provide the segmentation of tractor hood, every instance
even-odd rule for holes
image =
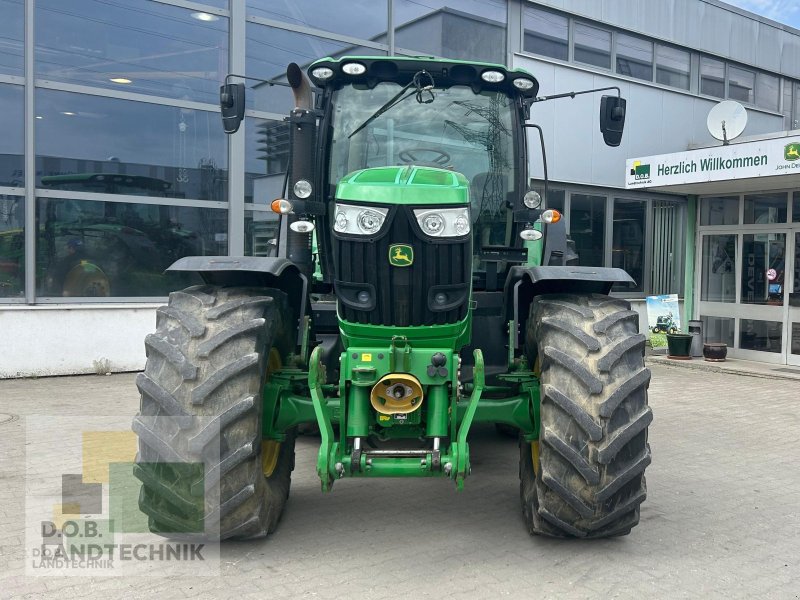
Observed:
[[[356,171],[342,178],[337,185],[336,200],[406,205],[445,205],[449,204],[464,205],[469,203],[468,180],[460,173],[449,170],[430,167],[412,166],[393,166],[372,168]]]

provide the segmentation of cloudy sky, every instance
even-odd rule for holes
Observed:
[[[728,3],[771,19],[800,29],[800,2],[797,0],[723,0]]]

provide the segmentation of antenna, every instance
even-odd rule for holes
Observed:
[[[722,141],[725,146],[732,140],[739,136],[744,130],[746,126],[748,117],[745,109],[740,103],[731,100],[727,100],[719,103],[710,110],[707,119],[707,127],[710,134],[715,138]]]

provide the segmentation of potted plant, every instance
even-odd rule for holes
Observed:
[[[691,360],[690,350],[691,350],[692,335],[683,333],[667,333],[668,358],[679,360]]]
[[[719,342],[706,342],[703,346],[703,355],[705,360],[711,362],[721,362],[726,360],[727,352],[727,344]]]

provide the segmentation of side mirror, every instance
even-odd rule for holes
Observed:
[[[620,145],[624,128],[626,109],[626,100],[621,97],[604,95],[601,100],[600,111],[600,128],[606,145],[616,147]]]
[[[220,105],[224,130],[226,134],[233,134],[238,130],[245,113],[245,85],[241,83],[232,84],[228,83],[220,86]]]

